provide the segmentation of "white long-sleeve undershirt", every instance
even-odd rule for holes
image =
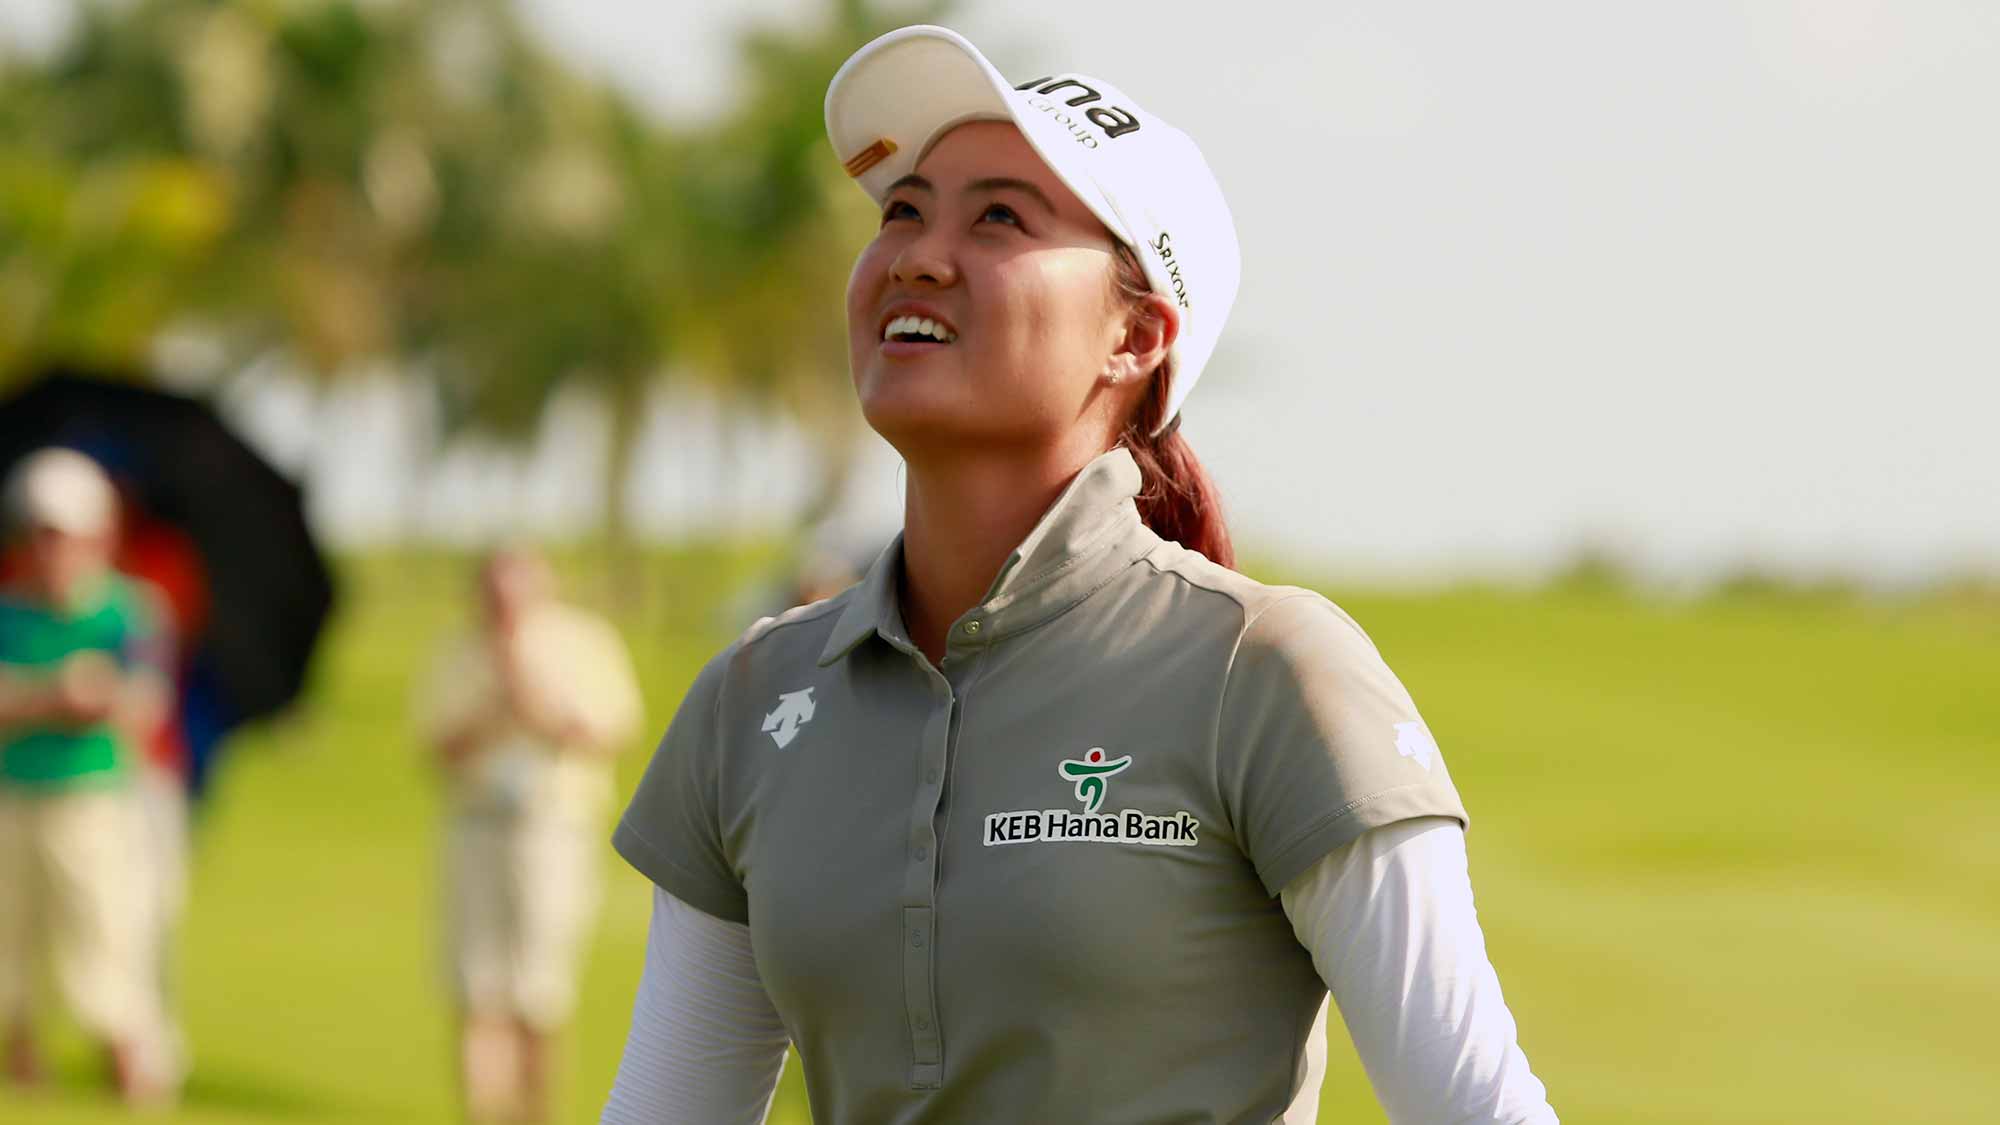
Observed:
[[[1421,818],[1374,829],[1329,854],[1283,889],[1281,904],[1339,1008],[1374,1090],[1393,1125],[1552,1125],[1558,1120],[1520,1047],[1474,911],[1463,830],[1450,818]],[[768,1112],[785,1058],[787,1035],[757,976],[748,926],[716,919],[657,888],[648,952],[623,1060],[603,1114],[604,1125],[761,1125]],[[1285,1120],[1286,1125],[1312,1125],[1325,1064],[1324,1007],[1308,1048],[1308,1077]]]
[[[607,1125],[763,1125],[785,1061],[789,1037],[767,995],[755,965],[748,926],[714,918],[657,888],[646,957],[625,1052],[601,1121]]]
[[[1463,830],[1454,819],[1422,818],[1376,828],[1328,856],[1284,888],[1280,901],[1340,1012],[1379,1102],[1394,1125],[1552,1125],[1558,1120],[1517,1041],[1517,1028],[1489,959],[1475,912]]]

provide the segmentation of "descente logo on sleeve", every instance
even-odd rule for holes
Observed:
[[[1197,845],[1198,819],[1184,810],[1161,816],[1131,809],[1102,813],[1110,780],[1133,765],[1132,755],[1111,759],[1101,747],[1093,747],[1080,759],[1065,759],[1057,765],[1060,778],[1073,783],[1075,797],[1082,807],[1079,812],[1062,808],[990,813],[984,819],[984,846],[1053,842],[1114,843],[1189,847]]]

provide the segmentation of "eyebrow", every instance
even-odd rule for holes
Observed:
[[[1033,197],[1052,214],[1057,210],[1053,202],[1037,185],[1021,179],[1005,177],[990,177],[974,181],[967,185],[966,192],[1009,189],[1019,191]]]
[[[1025,180],[1009,177],[988,177],[970,182],[963,190],[967,193],[997,190],[1015,190],[1031,196],[1052,214],[1058,210],[1052,200],[1037,185]],[[885,191],[885,196],[905,187],[936,195],[935,187],[927,178],[915,173],[910,173],[891,183]]]

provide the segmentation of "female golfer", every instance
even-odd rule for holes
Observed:
[[[1056,73],[1013,85],[954,32],[913,26],[869,43],[834,76],[825,110],[836,155],[881,208],[881,228],[854,265],[847,296],[852,375],[864,417],[907,461],[905,529],[855,588],[757,624],[707,665],[683,701],[613,841],[658,886],[647,963],[606,1122],[761,1122],[790,1040],[803,1057],[814,1120],[826,1125],[926,1122],[1305,1122],[1315,1117],[1329,989],[1394,1122],[1554,1122],[1521,1049],[1473,914],[1458,794],[1411,700],[1354,621],[1316,593],[1261,585],[1237,573],[1212,488],[1177,429],[1179,409],[1213,350],[1239,283],[1233,221],[1194,143],[1106,81]]]

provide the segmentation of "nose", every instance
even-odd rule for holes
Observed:
[[[942,231],[930,228],[903,246],[891,263],[890,276],[893,282],[900,285],[926,284],[941,288],[948,287],[956,282],[956,270]]]

